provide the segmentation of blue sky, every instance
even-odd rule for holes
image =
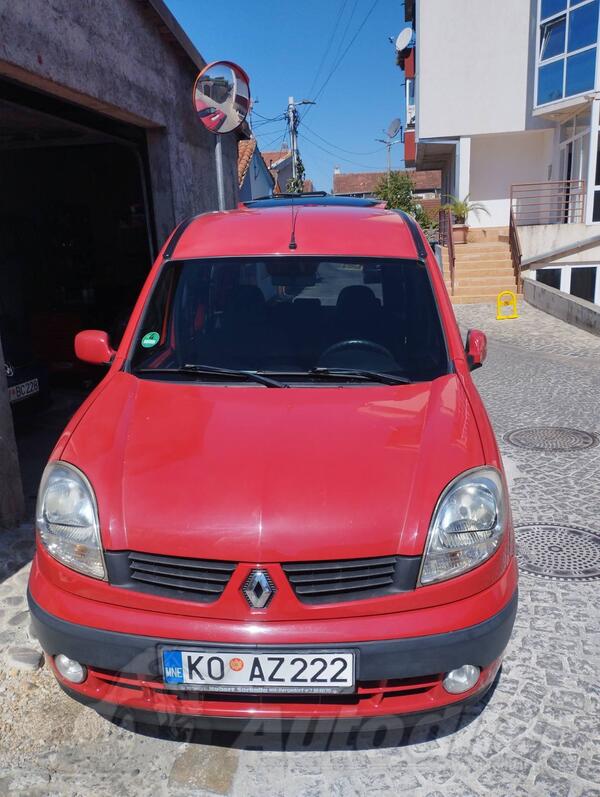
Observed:
[[[199,0],[166,0],[169,8],[207,61],[223,59],[235,61],[249,73],[256,114],[270,119],[282,115],[289,97],[313,99],[372,8],[374,0],[225,0],[206,2]],[[404,75],[395,62],[395,51],[387,36],[395,36],[405,24],[403,0],[378,0],[364,25],[300,127],[299,146],[308,177],[312,178],[318,190],[331,190],[333,167],[338,165],[343,172],[382,170],[386,169],[386,149],[374,139],[383,137],[383,132],[393,118],[403,116]],[[284,136],[284,121],[267,122],[254,115],[255,132],[262,150],[278,149]],[[395,169],[403,166],[403,145],[392,146],[392,164]]]

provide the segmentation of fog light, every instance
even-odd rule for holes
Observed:
[[[472,665],[464,665],[459,668],[448,672],[443,681],[443,686],[446,691],[452,694],[459,694],[470,690],[478,681],[480,673],[479,667]]]
[[[58,671],[68,681],[78,684],[83,682],[87,677],[87,669],[85,666],[63,654],[59,654],[55,657],[54,661]]]

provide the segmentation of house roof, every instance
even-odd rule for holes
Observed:
[[[387,172],[368,172],[364,173],[333,173],[333,194],[374,193],[378,183],[386,176]],[[441,172],[437,170],[422,171],[408,170],[404,173],[409,174],[417,192],[441,189]]]
[[[162,0],[144,0],[153,10],[160,19],[162,26],[162,32],[168,40],[169,38],[180,46],[195,66],[199,72],[206,66],[206,62],[198,51],[174,16]]]
[[[238,185],[241,187],[253,157],[256,147],[256,139],[238,140]]]
[[[260,153],[266,165],[270,169],[275,169],[292,155],[289,150],[281,150],[277,151],[269,151]]]

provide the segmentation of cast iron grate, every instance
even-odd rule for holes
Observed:
[[[540,577],[559,580],[584,581],[600,580],[600,534],[583,528],[541,524],[520,526],[515,528],[519,566],[522,571]]]
[[[537,451],[577,451],[597,446],[600,440],[596,434],[581,430],[563,427],[533,427],[517,429],[509,432],[504,436],[504,440],[513,445],[520,448]]]

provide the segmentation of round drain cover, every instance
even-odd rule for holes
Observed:
[[[582,528],[553,525],[528,525],[515,527],[515,532],[519,565],[520,569],[533,575],[552,579],[583,581],[600,580],[600,534]]]
[[[593,433],[572,428],[556,427],[530,427],[510,431],[503,437],[506,441],[515,446],[529,450],[544,451],[575,451],[590,448],[598,445],[599,439],[597,435]]]

